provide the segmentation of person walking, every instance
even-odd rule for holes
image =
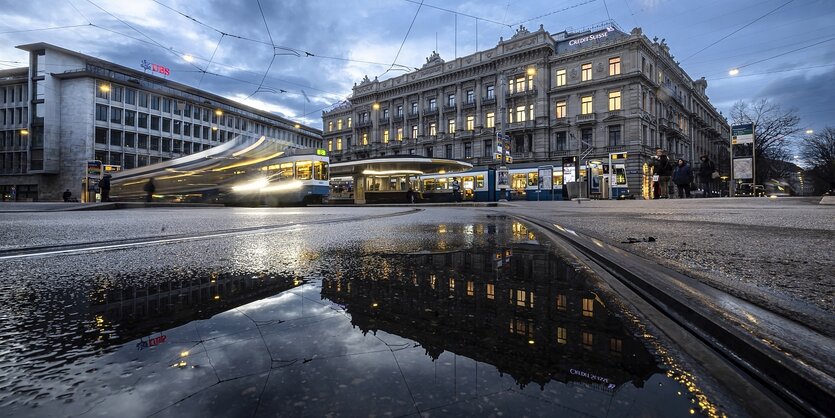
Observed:
[[[668,157],[662,148],[656,149],[656,154],[653,158],[653,174],[659,176],[658,184],[659,192],[657,198],[669,198],[669,185],[674,168]]]
[[[68,189],[66,189],[62,196],[64,202],[70,202],[72,198],[72,194],[70,190]]]
[[[461,200],[460,185],[457,177],[455,178],[454,178],[452,183],[453,197],[455,202],[460,202]]]
[[[414,204],[415,202],[415,195],[414,191],[411,186],[410,186],[407,191],[406,195],[407,203]]]
[[[153,178],[150,178],[143,188],[143,189],[146,193],[146,202],[151,202],[153,198],[153,194],[155,191],[155,187],[154,183]]]
[[[712,193],[714,178],[713,174],[716,170],[714,163],[710,161],[708,155],[702,155],[700,158],[701,163],[698,174],[700,182],[702,186],[704,193],[704,197],[711,197]]]
[[[678,198],[690,198],[690,183],[692,180],[692,171],[690,167],[684,159],[678,159],[678,162],[672,176],[672,180],[677,187],[678,191]]]
[[[109,202],[111,197],[109,197],[111,186],[111,174],[105,173],[103,177],[99,184],[99,186],[101,193],[101,202]]]

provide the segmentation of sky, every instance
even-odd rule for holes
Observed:
[[[672,54],[693,80],[704,77],[708,80],[707,94],[714,106],[728,116],[732,105],[739,100],[752,101],[765,98],[787,109],[795,109],[801,118],[802,131],[835,125],[835,0],[584,0],[552,1],[444,0],[129,0],[0,0],[0,69],[25,66],[27,54],[14,46],[42,41],[139,70],[142,59],[171,68],[168,78],[322,129],[321,112],[347,99],[362,77],[386,79],[423,65],[435,49],[445,61],[497,46],[501,36],[508,39],[521,24],[533,32],[541,25],[552,34],[565,30],[579,30],[611,19],[625,32],[640,26],[647,37],[665,39]],[[739,68],[739,75],[729,76],[731,68]]]

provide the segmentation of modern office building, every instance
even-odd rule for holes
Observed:
[[[624,179],[634,195],[648,196],[652,177],[646,164],[658,146],[665,149],[672,158],[685,158],[698,168],[698,156],[706,154],[719,163],[722,174],[728,174],[728,122],[708,101],[705,78],[694,80],[683,71],[663,40],[649,40],[638,27],[627,34],[611,22],[583,30],[547,33],[542,26],[533,33],[521,26],[509,40],[502,40],[493,48],[447,62],[434,52],[420,70],[384,80],[366,78],[355,85],[349,102],[323,113],[323,140],[334,162],[397,155],[413,155],[458,159],[480,166],[496,166],[496,134],[510,136],[513,165],[552,165],[559,170],[565,164],[583,165],[595,161],[608,161],[614,153],[625,163]]]
[[[59,200],[64,190],[69,189],[76,197],[80,195],[87,162],[93,160],[127,169],[138,167],[198,152],[224,142],[238,135],[265,136],[289,141],[301,147],[322,147],[321,131],[264,111],[155,75],[168,75],[169,71],[165,66],[143,62],[146,73],[45,43],[18,46],[29,53],[29,67],[0,71],[0,195],[7,200]]]

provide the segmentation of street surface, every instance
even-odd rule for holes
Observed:
[[[374,415],[415,416],[517,415],[665,416],[742,414],[741,406],[723,394],[714,380],[620,301],[614,299],[604,283],[581,273],[550,250],[553,246],[533,229],[503,214],[529,215],[573,228],[682,271],[704,282],[813,325],[832,338],[834,210],[801,200],[741,199],[603,202],[512,202],[499,207],[416,207],[206,208],[165,208],[80,212],[8,212],[0,214],[0,267],[5,275],[0,287],[0,404],[12,416],[100,415],[153,416],[258,415]]]

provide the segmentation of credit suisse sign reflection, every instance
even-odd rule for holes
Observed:
[[[170,69],[161,65],[151,63],[146,60],[142,60],[141,67],[147,71],[149,70],[155,72],[159,73],[166,76],[170,75]]]

